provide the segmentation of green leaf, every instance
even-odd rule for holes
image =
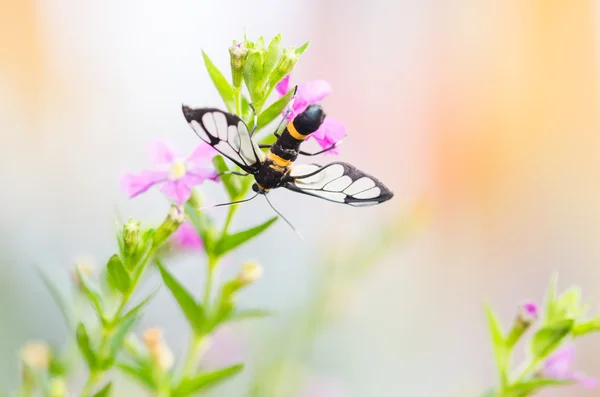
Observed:
[[[116,367],[120,369],[123,372],[139,382],[144,385],[153,390],[155,386],[154,378],[151,367],[147,366],[145,367],[134,364],[124,363],[121,362],[116,364]]]
[[[229,112],[235,113],[235,100],[234,89],[228,81],[210,59],[206,53],[202,51],[206,68],[213,83],[217,89],[225,104]]]
[[[282,39],[281,34],[277,34],[270,42],[267,50],[263,69],[263,73],[266,75],[270,74],[277,64],[283,52],[282,44]]]
[[[124,293],[128,292],[131,286],[131,277],[120,258],[116,253],[109,260],[107,264],[107,269],[109,277],[112,283],[120,292]]]
[[[506,384],[508,377],[507,359],[508,355],[505,340],[504,333],[502,330],[499,320],[491,307],[487,304],[485,304],[485,308],[488,326],[491,337],[496,364],[497,368],[502,384]]]
[[[229,235],[224,236],[217,244],[215,248],[215,253],[217,256],[221,256],[239,246],[243,244],[264,231],[269,227],[276,221],[277,221],[278,217],[274,217],[263,223],[251,228],[244,231]]]
[[[600,331],[600,316],[598,316],[593,319],[588,321],[576,324],[573,328],[571,334],[576,337],[581,336],[593,332]]]
[[[174,392],[173,396],[180,397],[188,396],[190,394],[205,390],[209,388],[217,385],[241,372],[244,366],[243,364],[238,364],[229,367],[210,372],[200,374],[192,378],[188,378],[183,380]]]
[[[536,378],[529,380],[515,384],[509,387],[507,391],[508,396],[527,396],[537,391],[542,388],[550,386],[558,386],[571,384],[574,382],[570,380],[547,379],[545,378]]]
[[[97,365],[97,359],[96,355],[91,346],[90,339],[84,324],[80,322],[77,327],[76,334],[76,338],[77,344],[90,370],[95,369]]]
[[[241,186],[240,185],[239,176],[230,174],[222,174],[220,178],[226,190],[231,201],[237,201],[239,196]],[[218,155],[213,158],[213,164],[218,173],[224,173],[230,170],[226,164],[224,158],[220,155]]]
[[[105,370],[110,368],[114,363],[128,333],[130,329],[134,324],[137,320],[137,317],[133,316],[126,320],[121,322],[114,333],[114,334],[109,337],[107,345],[107,353],[103,358],[101,367]]]
[[[244,80],[248,89],[251,101],[255,107],[263,100],[263,87],[259,86],[263,79],[263,53],[260,51],[256,51],[250,50],[243,69]],[[262,109],[256,108],[257,113]]]
[[[120,322],[124,322],[129,320],[131,318],[137,317],[140,311],[145,305],[149,303],[151,299],[155,296],[159,289],[159,287],[158,287],[153,291],[137,305],[126,313],[120,320]]]
[[[77,266],[76,271],[80,281],[83,291],[94,307],[100,320],[105,324],[105,317],[103,312],[102,303],[102,297],[100,291],[87,277]]]
[[[113,382],[110,382],[106,384],[100,391],[93,395],[93,397],[107,397],[111,395],[112,383]]]
[[[76,325],[75,319],[74,310],[71,304],[72,300],[67,297],[63,294],[63,291],[58,288],[39,267],[35,267],[39,276],[43,282],[50,293],[54,301],[58,306],[61,312],[67,326],[68,330],[74,330]]]
[[[544,324],[548,324],[554,321],[555,313],[555,302],[557,298],[557,287],[558,275],[554,274],[552,278],[546,294],[545,307],[545,311]]]
[[[310,45],[310,41],[308,41],[301,45],[300,47],[296,48],[295,53],[299,55],[302,55],[306,50],[309,46]]]
[[[531,353],[537,360],[545,358],[557,348],[565,337],[569,334],[574,324],[574,320],[570,319],[566,319],[546,326],[537,331],[531,341]]]
[[[249,319],[256,319],[274,316],[276,314],[273,312],[268,310],[258,309],[239,309],[230,313],[227,317],[226,321],[228,322],[241,321]]]
[[[158,259],[157,264],[164,282],[174,296],[185,315],[190,325],[196,333],[201,333],[205,324],[206,317],[204,309],[201,304],[197,304],[194,298],[166,269]]]
[[[294,93],[291,89],[286,95],[280,98],[274,102],[258,116],[257,124],[259,129],[264,127],[280,116],[282,116],[282,114],[285,110],[290,100]]]

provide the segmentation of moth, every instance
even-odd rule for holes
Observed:
[[[314,156],[333,149],[335,145],[315,153],[308,153],[300,150],[301,143],[320,127],[326,116],[320,105],[312,105],[291,120],[280,134],[275,131],[278,140],[272,145],[259,145],[252,138],[253,133],[242,119],[234,115],[215,108],[193,108],[183,105],[182,110],[187,121],[198,137],[239,167],[244,173],[234,173],[240,175],[254,177],[255,182],[251,188],[257,193],[252,198],[240,201],[247,201],[259,195],[265,195],[273,189],[280,188],[324,199],[328,201],[355,206],[368,206],[382,203],[392,198],[393,194],[384,184],[374,177],[367,174],[350,164],[342,162],[334,162],[323,166],[316,164],[294,164],[299,155]],[[269,149],[266,153],[261,149]]]

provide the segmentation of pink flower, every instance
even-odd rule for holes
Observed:
[[[185,221],[171,236],[171,240],[174,244],[180,248],[196,250],[202,248],[203,244],[196,230],[190,221]]]
[[[302,389],[299,395],[301,397],[343,397],[347,394],[344,393],[340,384],[330,379],[322,378],[314,378],[309,381]]]
[[[575,357],[575,348],[571,345],[565,345],[556,351],[547,359],[541,372],[544,377],[560,380],[571,380],[584,387],[590,389],[598,387],[598,380],[581,372],[573,372],[571,368]]]
[[[291,106],[291,111],[286,117],[289,121],[302,112],[309,106],[318,103],[330,94],[332,91],[330,84],[326,81],[322,80],[314,80],[299,85]],[[344,125],[337,120],[328,116],[318,130],[311,134],[307,139],[314,138],[320,146],[324,149],[329,147],[343,138],[346,134]],[[290,88],[290,75],[287,75],[283,80],[276,85],[277,92],[282,96],[286,95]],[[324,153],[328,155],[336,155],[340,153],[337,147]]]
[[[203,357],[203,362],[207,368],[219,368],[236,364],[243,361],[245,357],[244,347],[239,338],[235,335],[230,326],[221,326],[213,335],[208,349]]]
[[[121,186],[127,192],[129,199],[146,191],[154,185],[162,184],[161,191],[181,205],[190,198],[192,187],[201,184],[207,179],[218,180],[217,172],[208,165],[210,161],[217,152],[210,146],[202,142],[187,159],[178,158],[165,142],[155,142],[150,145],[151,156],[156,168],[155,170],[144,170],[139,175],[127,174],[121,179]]]

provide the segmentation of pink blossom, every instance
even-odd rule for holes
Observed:
[[[154,170],[145,170],[138,174],[126,174],[121,181],[121,186],[127,192],[129,199],[146,191],[154,185],[162,184],[161,191],[181,205],[190,198],[192,187],[201,184],[207,179],[218,180],[217,172],[208,164],[217,152],[210,146],[202,142],[187,159],[181,159],[163,142],[153,142],[150,146],[150,153],[155,166]]]
[[[293,99],[290,111],[286,118],[289,121],[305,110],[309,106],[318,103],[333,92],[330,85],[326,80],[315,80],[300,84]],[[323,149],[328,148],[341,139],[346,135],[345,127],[341,122],[334,118],[328,116],[318,130],[311,134],[308,139],[314,138]],[[276,85],[276,89],[280,96],[285,96],[290,89],[290,75],[287,75],[283,80]],[[340,153],[337,147],[324,153],[327,155],[336,155]]]
[[[196,250],[202,248],[203,244],[196,230],[190,221],[185,221],[171,236],[171,240],[174,244],[180,248]]]
[[[209,368],[219,368],[236,364],[243,361],[245,357],[243,344],[233,331],[230,326],[221,326],[212,336],[208,349],[203,357],[203,363]]]
[[[595,377],[590,377],[581,372],[573,372],[572,367],[575,357],[575,349],[573,345],[565,345],[553,353],[545,362],[541,372],[544,377],[560,380],[571,380],[584,387],[590,389],[598,387],[598,381]]]
[[[344,397],[346,394],[339,383],[327,378],[314,378],[307,382],[301,390],[299,397]]]

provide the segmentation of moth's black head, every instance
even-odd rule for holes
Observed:
[[[251,188],[252,188],[253,191],[260,194],[264,194],[267,192],[264,190],[260,189],[257,183],[254,183]]]
[[[294,118],[293,124],[296,129],[300,134],[305,135],[311,134],[319,128],[323,122],[325,115],[320,105],[311,105],[303,112]]]

